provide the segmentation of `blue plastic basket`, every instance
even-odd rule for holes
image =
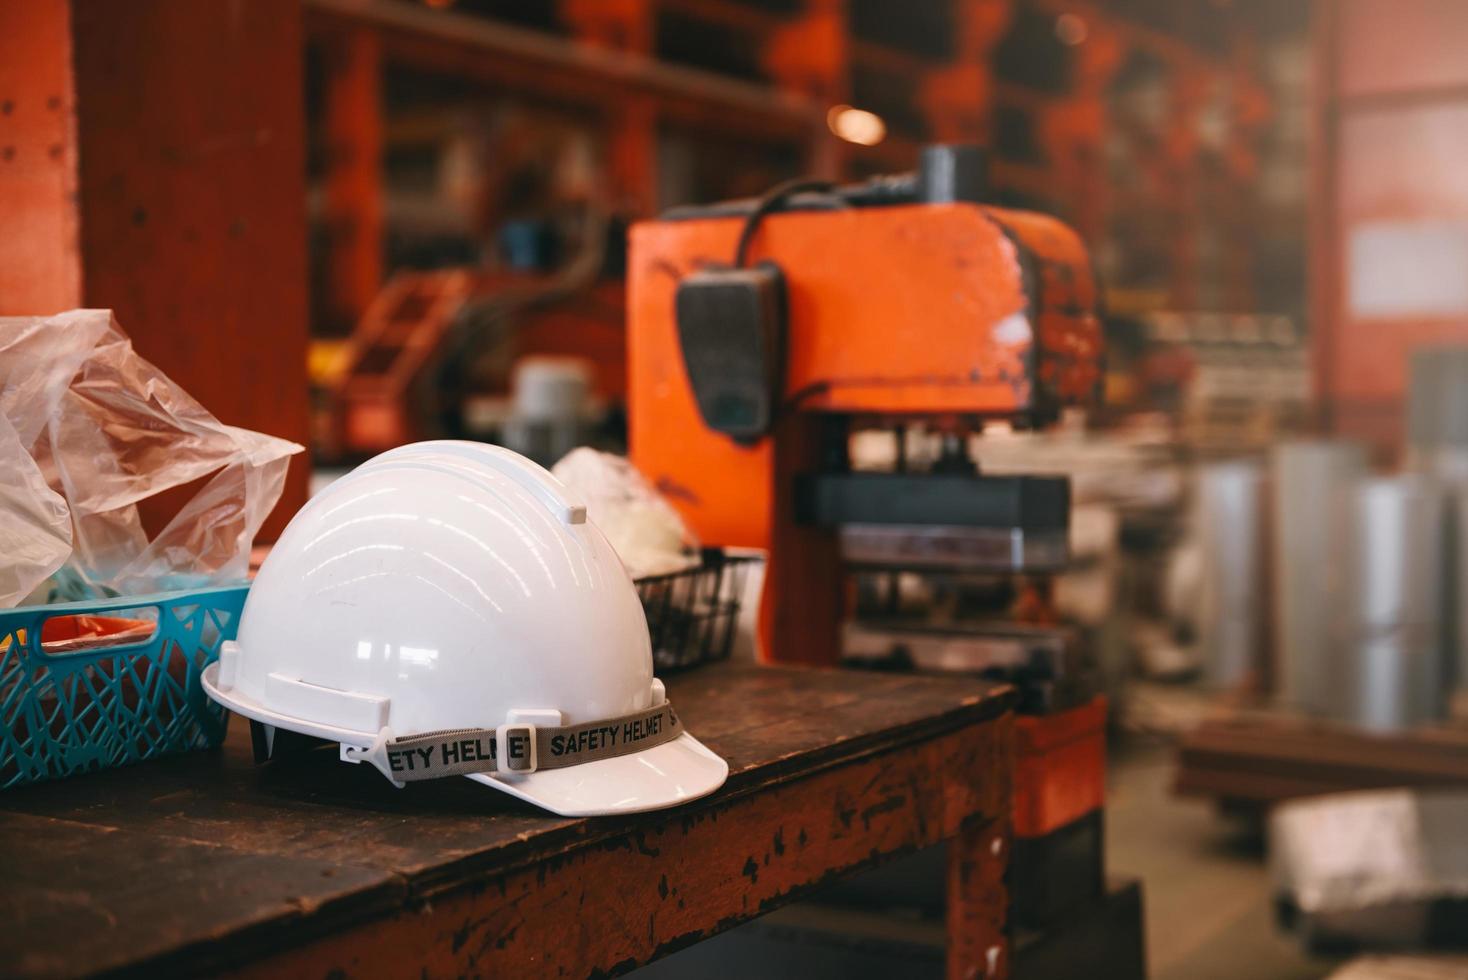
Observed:
[[[53,779],[219,744],[226,731],[226,711],[205,696],[199,680],[204,668],[217,659],[221,643],[234,637],[248,588],[247,584],[116,599],[33,606],[0,611],[0,788]],[[64,616],[133,614],[146,610],[146,619],[156,618],[156,627],[147,639],[64,652],[43,649],[40,632],[45,621]]]

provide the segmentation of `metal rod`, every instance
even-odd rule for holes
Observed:
[[[602,102],[616,97],[616,84],[679,99],[693,98],[759,116],[807,123],[824,119],[824,109],[810,99],[766,86],[722,78],[709,72],[664,64],[641,55],[584,46],[533,31],[451,11],[432,10],[389,0],[307,0],[308,11],[382,28],[385,48],[390,55],[396,42],[406,34],[439,42],[449,47],[475,50],[491,56],[574,74],[614,86],[611,91],[602,91]]]

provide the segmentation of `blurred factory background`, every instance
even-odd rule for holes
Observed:
[[[627,449],[626,232],[632,224],[679,206],[755,196],[794,176],[848,183],[912,169],[924,144],[974,142],[987,147],[987,201],[1057,215],[1086,241],[1102,290],[1106,359],[1101,403],[1040,434],[990,426],[967,447],[983,473],[1062,473],[1072,478],[1071,566],[1042,600],[1083,642],[1116,728],[1108,814],[1109,867],[1145,877],[1152,976],[1326,977],[1360,944],[1418,948],[1466,937],[1468,809],[1438,796],[1384,796],[1299,830],[1288,803],[1330,792],[1468,786],[1468,240],[1468,3],[1450,0],[260,0],[207,3],[13,3],[0,12],[0,192],[9,231],[0,241],[0,303],[8,314],[106,304],[150,359],[226,421],[309,443],[316,473],[327,475],[404,441],[445,436],[496,441],[550,464],[575,445]],[[855,582],[855,611],[949,628],[990,600],[981,584],[901,574]],[[1393,822],[1405,857],[1349,869],[1389,883],[1369,896],[1308,887],[1328,874],[1322,825],[1340,862],[1371,820]],[[879,468],[945,454],[944,432],[918,425],[853,440],[853,465]],[[275,530],[309,493],[305,471],[294,470]],[[856,623],[847,629],[848,656],[887,653]],[[1277,814],[1271,870],[1258,831]],[[820,927],[791,919],[764,942]],[[1375,901],[1396,911],[1390,924],[1370,916]]]
[[[588,392],[615,425],[625,374],[620,363],[622,239],[626,223],[679,205],[750,196],[797,174],[847,181],[910,169],[923,142],[975,140],[989,147],[992,200],[1061,215],[1089,242],[1114,322],[1112,404],[1118,412],[1189,394],[1188,422],[1227,442],[1239,428],[1262,440],[1279,425],[1303,425],[1309,140],[1310,12],[1306,4],[1251,3],[835,2],[511,3],[308,3],[305,17],[311,301],[318,446],[349,457],[421,430],[425,404],[400,417],[411,386],[425,383],[449,404],[433,423],[474,432],[503,423],[492,396],[507,394],[517,356],[574,352],[594,357]],[[441,296],[455,304],[466,292],[507,330],[480,329],[481,366],[475,378],[433,376],[450,340]],[[434,339],[402,354],[381,320],[415,315]],[[1230,388],[1228,364],[1265,348],[1259,390]],[[1356,413],[1372,425],[1398,387]],[[1185,393],[1177,371],[1207,375]],[[475,284],[451,277],[444,269],[474,270]],[[554,303],[530,296],[544,287]]]

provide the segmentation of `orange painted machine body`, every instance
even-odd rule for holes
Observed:
[[[1099,695],[1087,703],[1047,716],[1020,716],[1016,720],[1016,758],[1012,830],[1018,838],[1041,838],[1104,807],[1107,701]]]
[[[785,275],[787,306],[783,397],[770,435],[742,445],[704,425],[686,372],[675,317],[675,293],[680,280],[702,267],[730,263],[745,219],[736,216],[645,222],[632,229],[628,287],[629,431],[631,457],[708,543],[764,548],[770,552],[761,628],[765,660],[834,664],[841,605],[839,564],[833,532],[794,521],[793,477],[817,469],[820,417],[829,413],[902,417],[1045,419],[1065,405],[1090,401],[1100,378],[1101,328],[1095,315],[1096,285],[1085,248],[1072,230],[1047,216],[965,203],[919,204],[781,212],[764,219],[752,241],[750,263],[773,259]]]

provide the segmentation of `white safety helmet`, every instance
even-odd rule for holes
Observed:
[[[241,715],[275,727],[337,741],[344,761],[373,763],[396,783],[460,774],[565,816],[627,813],[674,805],[715,791],[727,778],[727,764],[683,730],[653,672],[648,630],[636,589],[616,554],[570,491],[541,467],[505,449],[467,442],[439,441],[405,446],[376,457],[329,486],[295,516],[261,567],[244,607],[236,642],[226,643],[202,679],[208,695]]]

